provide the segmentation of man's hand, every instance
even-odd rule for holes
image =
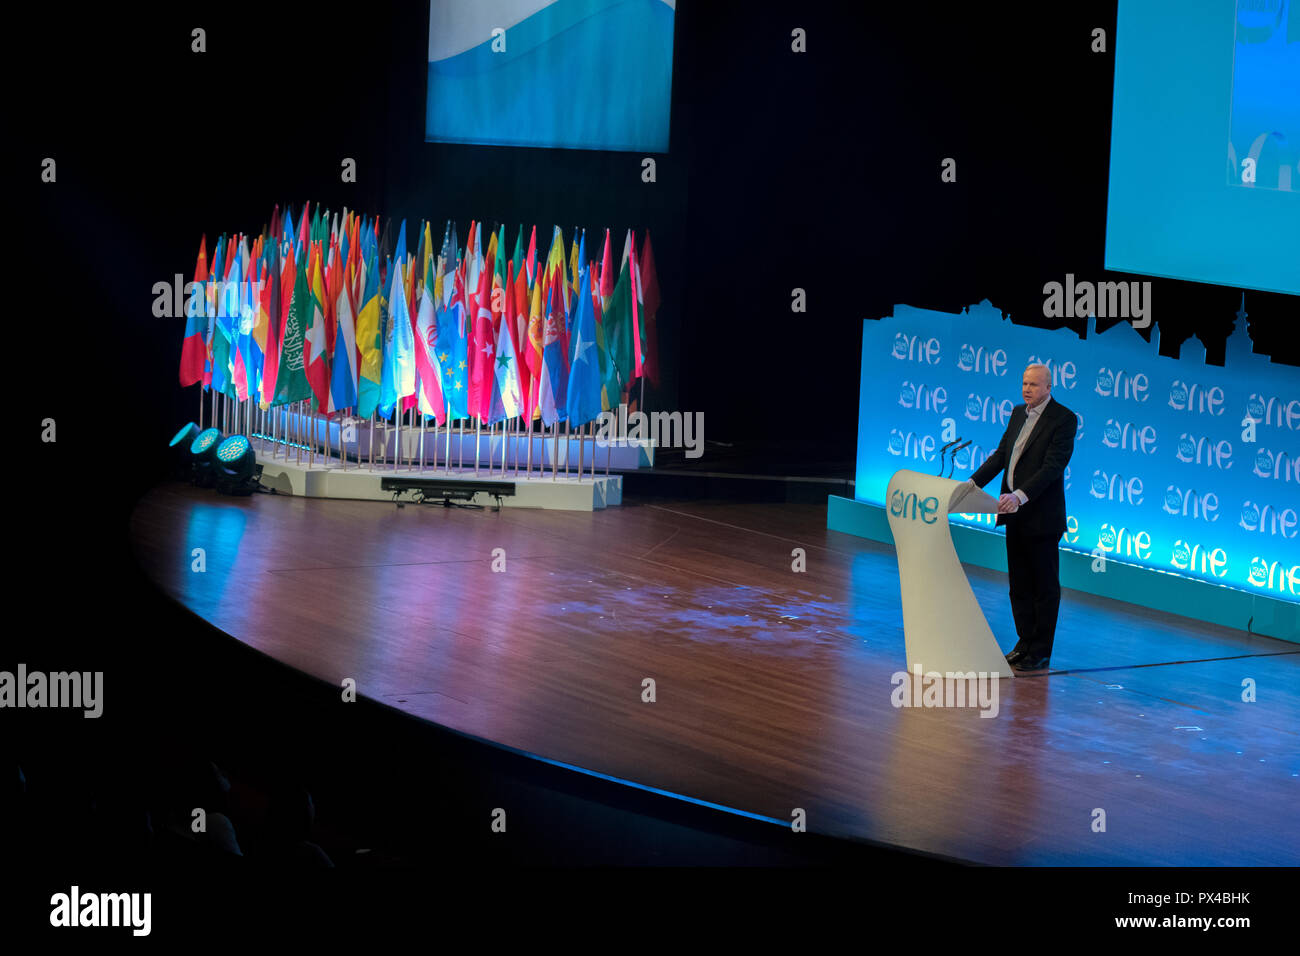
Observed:
[[[1019,500],[1014,493],[1006,493],[999,498],[998,505],[998,514],[1004,514],[1013,513],[1017,511],[1020,505]]]

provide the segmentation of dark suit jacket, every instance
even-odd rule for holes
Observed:
[[[1064,470],[1071,457],[1078,424],[1076,414],[1059,403],[1053,396],[1035,427],[1016,465],[1016,485],[1029,499],[1016,513],[997,516],[997,524],[1034,534],[1060,536],[1066,532],[1066,507],[1064,489]],[[1016,490],[1008,487],[1005,473],[1015,442],[1026,419],[1026,404],[1016,406],[997,448],[973,474],[970,479],[980,487],[987,485],[995,475],[1002,471],[1001,495]]]

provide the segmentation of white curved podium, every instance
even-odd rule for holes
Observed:
[[[938,477],[904,469],[896,472],[889,481],[886,498],[887,519],[897,550],[908,670],[941,673],[973,672],[1015,677],[978,604],[956,554],[947,514],[997,513],[998,501],[970,482]]]

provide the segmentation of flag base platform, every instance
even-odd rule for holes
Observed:
[[[318,456],[311,464],[306,453],[298,462],[296,449],[291,449],[286,461],[284,445],[267,442],[263,449],[254,443],[257,460],[262,467],[261,484],[274,492],[312,497],[409,502],[415,500],[409,489],[396,494],[391,481],[432,481],[436,483],[474,482],[476,487],[499,485],[502,493],[500,498],[489,489],[476,491],[466,504],[580,511],[598,510],[622,504],[622,475],[590,474],[590,461],[580,480],[576,473],[576,458],[570,474],[566,475],[561,464],[553,475],[549,465],[543,473],[534,460],[532,473],[517,472],[508,462],[503,476],[498,457],[496,469],[487,469],[485,456],[479,470],[469,467],[436,467],[403,461],[395,467],[391,460],[371,465]],[[426,500],[438,502],[442,496],[434,491]]]
[[[484,466],[491,460],[500,470],[503,454],[508,473],[529,463],[535,469],[553,464],[576,473],[581,458],[584,474],[591,474],[594,459],[596,475],[608,470],[626,471],[655,467],[655,443],[649,439],[623,438],[598,442],[592,433],[580,438],[576,431],[571,434],[536,431],[531,432],[484,428],[476,434],[474,427],[453,428],[449,437],[446,429],[398,427],[388,423],[348,418],[328,419],[318,413],[300,413],[280,408],[273,436],[265,433],[271,427],[268,419],[250,437],[276,443],[282,448],[284,436],[313,436],[318,448],[325,447],[335,456],[341,446],[351,461],[392,460],[395,456],[410,460],[422,457],[426,465],[441,466],[444,460],[452,461],[454,467],[473,467],[476,458]]]

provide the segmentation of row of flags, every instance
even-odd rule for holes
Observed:
[[[440,246],[435,247],[431,224],[422,221],[414,254],[408,251],[406,220],[402,220],[395,244],[390,243],[391,219],[380,234],[379,222],[345,210],[334,217],[305,205],[295,233],[292,212],[274,209],[269,227],[259,236],[220,236],[208,265],[206,235],[202,236],[180,359],[180,381],[268,408],[305,400],[328,416],[349,411],[363,418],[416,411],[441,425],[449,419],[478,419],[485,425],[522,415],[549,425],[566,420],[576,428],[617,407],[636,379],[659,380],[656,320],[660,297],[649,232],[638,248],[629,228],[616,269],[610,232],[606,229],[600,259],[588,259],[585,231],[575,233],[566,258],[562,230],[555,226],[545,258],[540,259],[535,225],[524,244],[524,227],[516,233],[513,255],[507,255],[505,225],[493,232],[472,221],[462,250],[454,223],[447,222]]]

